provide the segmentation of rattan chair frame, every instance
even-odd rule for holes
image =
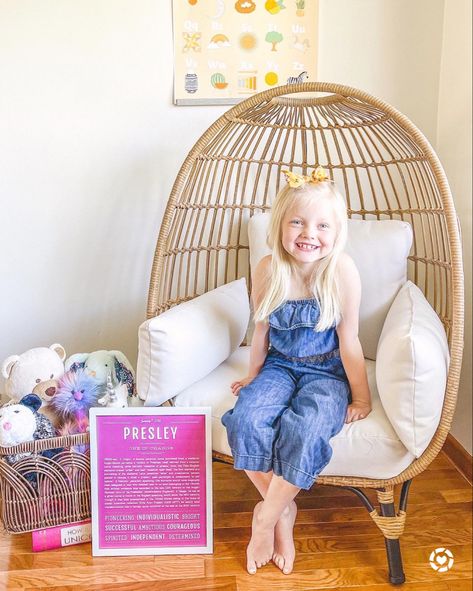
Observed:
[[[147,317],[151,318],[174,306],[239,277],[245,277],[250,287],[246,222],[256,212],[270,209],[270,200],[277,193],[283,167],[307,174],[308,170],[322,164],[345,193],[349,217],[365,219],[400,219],[410,222],[413,230],[413,246],[408,258],[408,276],[424,293],[444,325],[449,343],[450,361],[443,407],[438,428],[425,451],[398,475],[387,479],[346,476],[318,476],[316,484],[344,487],[356,494],[385,538],[390,583],[401,584],[405,581],[399,539],[405,527],[408,491],[413,478],[425,470],[441,450],[450,429],[457,400],[463,347],[463,276],[460,230],[447,178],[436,154],[426,138],[408,118],[389,104],[360,90],[338,84],[313,82],[280,87],[256,94],[227,111],[196,142],[178,172],[165,211],[156,246],[149,285]],[[379,514],[361,488],[375,489],[380,508]],[[394,502],[394,486],[402,484],[397,511]],[[232,458],[214,451],[214,460],[232,463]]]
[[[445,173],[436,154],[426,138],[408,118],[389,104],[363,91],[338,84],[313,82],[280,87],[259,93],[236,105],[220,117],[198,140],[184,161],[174,182],[161,225],[152,267],[148,296],[147,318],[151,318],[175,305],[201,295],[196,278],[200,272],[206,275],[204,292],[242,275],[250,282],[249,269],[230,268],[229,250],[247,253],[248,245],[240,239],[244,231],[241,214],[237,220],[236,211],[247,209],[250,214],[270,208],[269,203],[242,203],[243,191],[234,191],[232,201],[221,197],[230,167],[235,170],[243,160],[252,161],[246,154],[241,159],[237,149],[248,135],[266,127],[278,142],[289,142],[288,136],[301,130],[310,138],[327,130],[320,122],[321,112],[332,124],[330,133],[345,131],[345,147],[335,142],[339,156],[344,149],[348,157],[337,165],[326,148],[324,161],[310,164],[303,160],[302,170],[320,163],[332,173],[338,168],[343,174],[349,216],[363,218],[396,218],[411,221],[414,234],[414,246],[409,258],[409,278],[423,290],[445,326],[449,341],[450,361],[445,397],[439,425],[427,449],[397,476],[387,479],[329,476],[319,476],[318,484],[375,488],[389,488],[409,480],[426,469],[442,448],[452,423],[459,383],[463,345],[463,317],[464,313],[462,256],[459,227],[452,197]],[[358,195],[358,207],[344,177],[346,169],[378,169],[406,165],[404,186],[408,175],[419,177],[403,198],[392,182],[391,195],[383,188],[385,207],[380,207],[375,193],[370,204],[364,194]],[[239,242],[232,242],[232,227],[226,237],[221,223],[212,242],[198,241],[204,234],[195,218],[204,216],[204,223],[218,225],[215,215],[218,208],[229,209],[238,227]],[[259,151],[267,154],[257,163],[256,177],[261,175],[262,167],[269,164],[279,173],[281,168],[301,166],[301,162],[279,162],[269,156],[267,146]],[[198,254],[225,251],[225,268],[220,277],[208,277],[212,270],[209,256],[199,258]],[[369,129],[392,159],[381,159],[368,144],[367,136],[354,132],[358,129]],[[219,159],[223,162],[224,178],[213,175],[209,164]],[[193,254],[197,255],[193,275],[177,258],[184,254],[189,262]],[[358,149],[364,158],[357,164],[346,137],[351,138],[351,145],[366,143]],[[286,108],[283,123],[275,124],[271,119],[281,106]],[[202,199],[215,189],[219,198],[213,203]],[[248,175],[240,166],[237,171],[240,182],[245,183]],[[291,96],[299,93],[330,93],[326,96]],[[232,462],[230,457],[214,452],[214,457]],[[183,212],[190,212],[195,216],[191,223]],[[210,183],[211,192],[200,189]],[[302,153],[306,155],[309,147],[302,145]],[[403,157],[394,157],[402,150],[406,153]],[[264,189],[269,191],[269,174]]]

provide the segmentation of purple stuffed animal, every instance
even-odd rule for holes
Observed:
[[[74,371],[69,370],[60,378],[57,392],[50,404],[53,409],[62,421],[76,421],[83,424],[84,419],[88,419],[88,412],[91,407],[98,404],[97,400],[105,394],[105,389],[94,378],[87,374],[84,370]]]

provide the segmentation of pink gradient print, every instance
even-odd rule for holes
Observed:
[[[193,546],[206,546],[206,470],[205,415],[185,415],[97,416],[97,462],[99,483],[98,503],[99,548],[127,548]]]

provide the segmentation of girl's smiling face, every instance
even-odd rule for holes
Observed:
[[[315,198],[309,195],[302,195],[295,198],[293,203],[288,209],[282,221],[281,236],[282,245],[285,250],[298,264],[305,265],[314,263],[328,255],[333,249],[337,234],[337,225],[333,207],[327,198],[321,197]]]

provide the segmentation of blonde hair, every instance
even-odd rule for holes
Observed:
[[[282,245],[282,224],[287,211],[297,197],[307,196],[313,199],[327,199],[332,206],[336,221],[336,236],[333,248],[330,253],[320,260],[316,266],[310,280],[310,289],[320,306],[320,316],[315,331],[321,331],[325,330],[339,323],[341,316],[339,294],[336,277],[337,263],[346,243],[347,233],[347,216],[346,205],[342,196],[331,181],[326,181],[315,183],[307,183],[298,188],[293,188],[286,184],[278,194],[272,209],[267,241],[269,246],[272,250],[271,275],[266,292],[255,313],[255,321],[265,320],[277,308],[287,300],[293,271],[293,261]]]

